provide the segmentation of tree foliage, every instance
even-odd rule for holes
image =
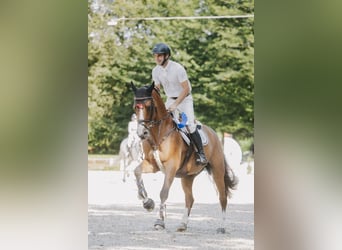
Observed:
[[[132,113],[133,95],[128,83],[132,81],[139,86],[151,84],[151,71],[155,64],[151,52],[153,45],[158,42],[165,42],[169,44],[172,50],[172,58],[185,66],[192,84],[196,116],[198,120],[210,126],[218,132],[228,132],[239,138],[252,137],[254,133],[253,127],[254,117],[253,97],[254,93],[254,41],[253,18],[225,19],[163,20],[122,20],[117,18],[169,17],[182,16],[221,16],[254,14],[254,0],[231,0],[227,1],[211,0],[191,0],[187,1],[165,0],[154,0],[132,1],[117,0],[110,2],[88,2],[88,127],[88,137],[89,145],[98,153],[114,153],[118,151],[120,141],[127,135],[127,124]]]

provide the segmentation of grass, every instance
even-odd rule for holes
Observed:
[[[118,155],[104,154],[88,154],[88,170],[94,170],[113,171],[119,171],[120,169],[120,167],[117,158],[118,160]],[[110,162],[113,164],[111,165],[109,164],[109,160],[107,160],[111,158],[116,160],[113,161],[115,162]],[[89,161],[90,158],[97,159],[94,161]]]

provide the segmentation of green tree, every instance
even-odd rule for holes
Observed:
[[[92,2],[88,2],[89,12],[88,67],[89,71],[88,82],[88,134],[89,144],[97,153],[116,153],[119,148],[119,143],[127,134],[127,124],[132,113],[133,96],[128,83],[133,80],[138,86],[146,85],[151,83],[151,69],[155,66],[150,50],[156,42],[165,41],[171,46],[173,60],[178,61],[186,67],[192,84],[196,116],[202,122],[207,124],[217,131],[222,132],[227,131],[240,138],[253,136],[253,130],[254,62],[254,49],[253,18],[229,19],[162,20],[122,20],[117,18],[124,17],[128,18],[190,16],[212,16],[254,14],[254,1],[159,1],[155,0],[137,1],[120,1],[101,4],[98,8],[92,8]]]

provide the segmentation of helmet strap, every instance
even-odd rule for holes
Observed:
[[[168,55],[168,56],[164,58],[163,63],[162,61],[161,66],[165,66],[164,65],[166,62],[170,57],[170,55]]]

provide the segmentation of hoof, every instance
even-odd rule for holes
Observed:
[[[161,230],[165,229],[165,225],[164,221],[163,221],[159,219],[158,218],[154,224],[154,228],[157,230]]]
[[[217,233],[225,234],[226,230],[225,232],[225,228],[219,228],[215,231],[217,231]]]
[[[181,223],[181,225],[177,228],[177,232],[182,232],[186,231],[187,227],[187,224],[183,223]]]
[[[150,212],[154,210],[152,209],[154,209],[155,205],[154,201],[152,199],[148,198],[146,202],[143,202],[143,207]]]

